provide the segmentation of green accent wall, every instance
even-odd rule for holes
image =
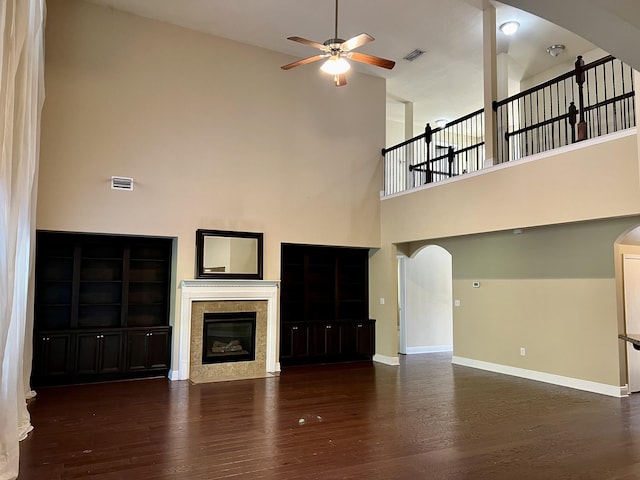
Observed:
[[[529,228],[516,235],[512,230],[410,243],[408,250],[413,253],[423,246],[431,244],[440,245],[451,253],[453,258],[453,279],[543,279],[566,278],[614,278],[614,243],[619,236],[630,229],[640,225],[640,216],[634,216],[594,221]]]

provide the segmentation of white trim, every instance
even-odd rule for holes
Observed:
[[[406,354],[419,354],[428,353],[449,352],[453,352],[453,345],[437,345],[435,346],[427,346],[407,347]]]
[[[392,366],[400,366],[399,357],[391,357],[383,355],[377,354],[376,353],[373,357],[373,361],[379,363]]]
[[[192,301],[253,300],[267,300],[267,339],[266,362],[266,373],[276,373],[280,371],[276,346],[278,321],[277,312],[277,301],[279,281],[249,280],[183,280],[180,285],[181,291],[180,322],[178,330],[178,352],[174,357],[173,368],[168,375],[171,380],[185,380],[189,379],[191,333],[191,315]]]
[[[397,255],[398,267],[398,301],[399,323],[399,344],[398,346],[400,354],[407,354],[407,334],[406,309],[406,265],[407,257],[403,255]]]
[[[523,164],[585,148],[637,134],[637,126],[624,130],[601,136],[543,152],[507,162],[495,165],[454,177],[436,182],[423,185],[382,197],[381,201],[432,188],[436,188],[443,185],[454,182],[461,181],[478,176],[494,172],[498,170],[515,167]]]
[[[452,360],[452,364],[470,367],[493,372],[552,384],[614,397],[624,397],[629,395],[626,386],[617,386],[568,377],[515,367],[461,357],[453,356]]]

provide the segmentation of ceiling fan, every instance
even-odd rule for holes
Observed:
[[[338,0],[335,0],[335,25],[334,38],[326,40],[323,44],[295,36],[287,38],[290,40],[316,48],[324,53],[319,54],[299,60],[281,67],[284,70],[288,70],[297,66],[314,62],[326,58],[328,58],[322,66],[321,70],[334,76],[334,80],[335,86],[343,86],[347,84],[345,72],[349,70],[350,66],[346,59],[350,59],[359,62],[381,67],[387,69],[391,69],[395,66],[395,62],[390,60],[366,54],[355,52],[353,50],[361,46],[374,40],[372,36],[366,33],[362,33],[346,41],[338,37]]]

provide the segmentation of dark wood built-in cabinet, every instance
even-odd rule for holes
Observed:
[[[283,244],[281,259],[281,303],[280,362],[284,365],[334,362],[371,359],[375,349],[375,321],[368,318],[368,250],[363,248],[336,247]]]
[[[34,348],[32,383],[36,386],[108,380],[166,374],[170,364],[171,328],[169,324],[169,310],[172,240],[168,238],[66,233],[37,231]]]

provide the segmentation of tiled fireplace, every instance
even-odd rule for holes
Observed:
[[[247,280],[188,280],[181,283],[181,310],[178,340],[177,366],[170,373],[171,380],[188,379],[195,383],[222,381],[264,377],[277,373],[280,369],[277,360],[277,281]]]

